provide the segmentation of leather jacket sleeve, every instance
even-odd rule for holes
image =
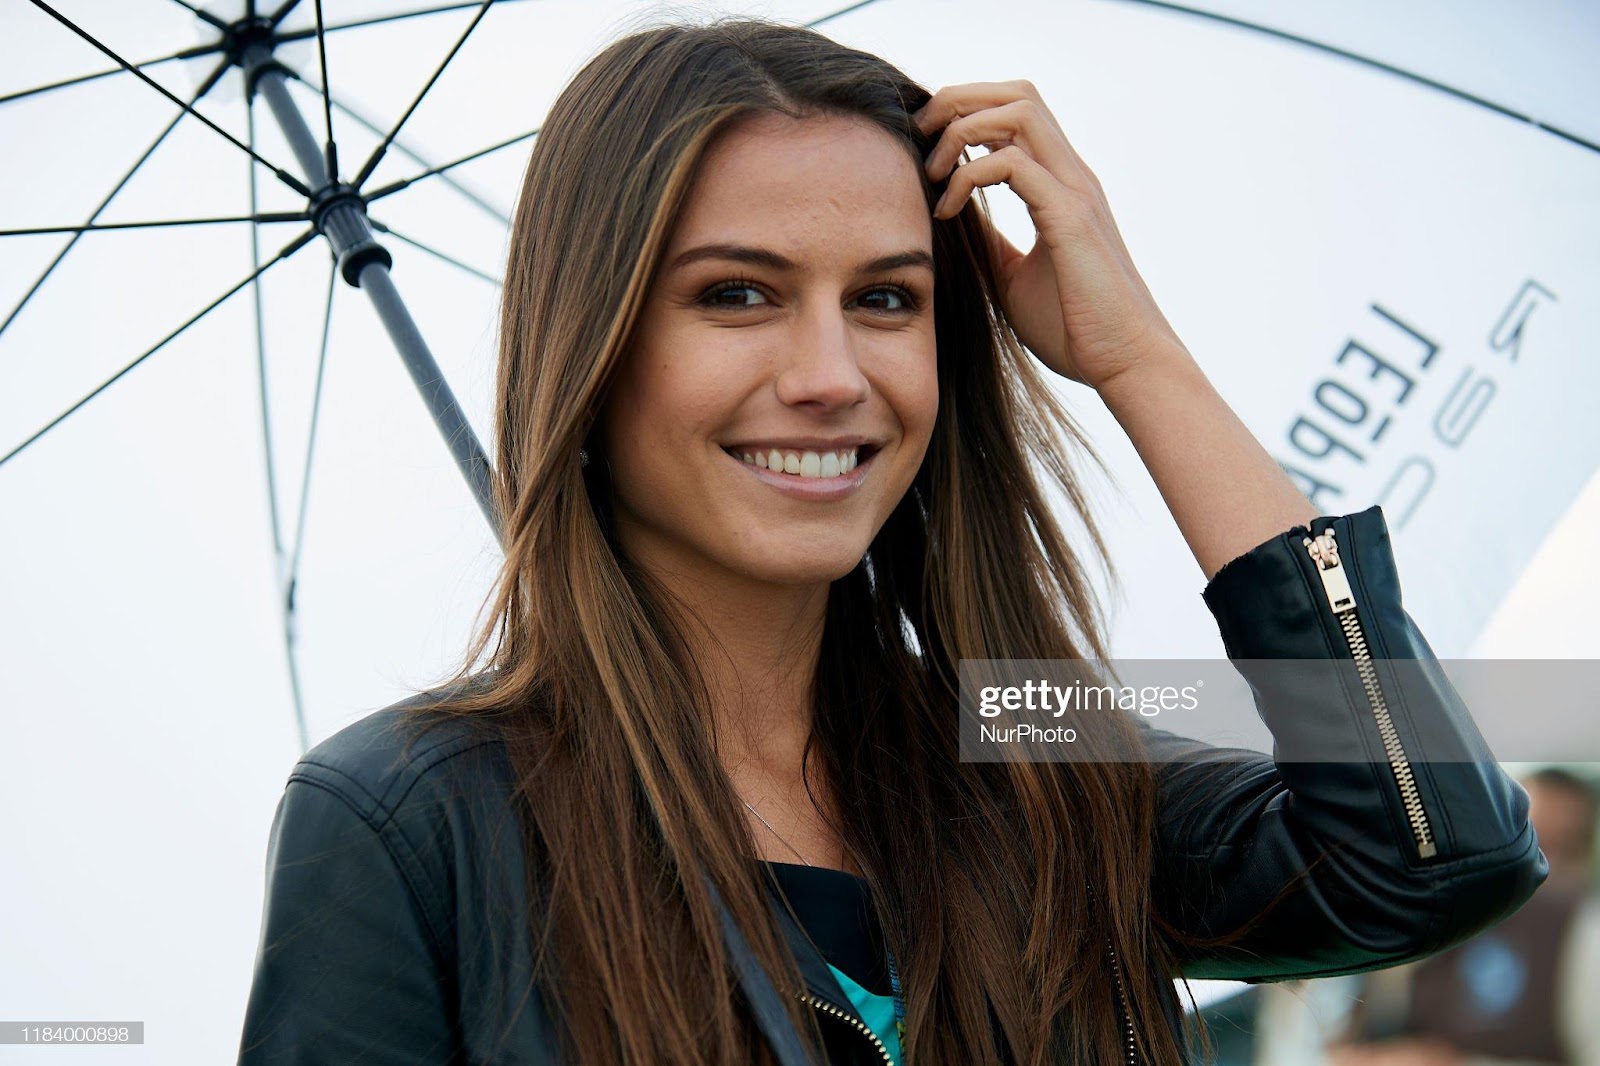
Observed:
[[[449,1006],[447,973],[435,928],[438,920],[424,903],[431,893],[416,877],[420,868],[400,821],[354,779],[333,768],[302,760],[293,771],[274,818],[267,858],[267,879],[262,929],[238,1061],[243,1066],[368,1063],[373,1065],[457,1062]]]
[[[1527,794],[1498,765],[1403,603],[1387,527],[1379,505],[1346,516],[1322,517],[1266,541],[1223,566],[1201,593],[1218,624],[1227,655],[1250,683],[1255,706],[1280,750],[1286,740],[1315,745],[1318,761],[1279,761],[1257,752],[1215,747],[1140,724],[1158,776],[1158,831],[1154,889],[1158,910],[1183,934],[1202,937],[1238,936],[1232,945],[1178,946],[1183,977],[1271,980],[1361,972],[1433,954],[1493,924],[1519,907],[1549,873],[1528,818]],[[1356,619],[1375,660],[1429,660],[1420,684],[1409,679],[1391,720],[1409,762],[1435,850],[1420,847],[1372,707],[1361,694],[1337,685],[1292,688],[1254,674],[1248,660],[1352,658],[1352,649],[1303,538],[1331,527],[1355,603]]]

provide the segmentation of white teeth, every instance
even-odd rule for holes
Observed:
[[[774,449],[764,453],[742,453],[742,461],[766,469],[784,472],[810,478],[829,478],[836,477],[854,470],[859,465],[859,456],[857,447],[834,452],[798,451],[782,451]]]

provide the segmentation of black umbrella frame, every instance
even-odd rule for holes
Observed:
[[[321,237],[328,243],[338,277],[367,296],[491,530],[499,539],[502,529],[491,489],[492,465],[391,275],[394,260],[377,235],[385,234],[496,285],[499,280],[369,217],[368,207],[421,181],[438,177],[507,227],[511,220],[450,177],[453,169],[535,138],[539,129],[528,130],[445,163],[433,166],[396,141],[401,131],[492,7],[519,0],[472,0],[329,25],[324,22],[321,0],[314,0],[315,28],[286,28],[285,22],[303,0],[283,0],[271,12],[259,12],[255,0],[247,0],[242,16],[231,21],[185,0],[169,0],[195,15],[212,38],[204,43],[143,62],[131,62],[44,0],[30,0],[35,6],[117,65],[0,97],[0,106],[115,75],[129,75],[176,106],[178,111],[81,224],[0,230],[0,237],[63,234],[70,238],[0,323],[2,336],[83,236],[99,231],[248,223],[252,228],[253,271],[0,458],[3,466],[116,382],[246,288],[254,288],[257,361],[265,373],[264,331],[259,284],[262,276]],[[258,212],[257,169],[250,167],[250,213],[241,216],[102,223],[99,217],[186,117],[203,124],[307,201],[303,212]],[[471,9],[472,17],[400,117],[385,130],[336,100],[329,90],[326,35],[391,22]],[[279,522],[270,426],[262,400],[274,542],[279,554],[284,631],[290,680],[302,750],[310,746],[294,648],[295,588],[299,560],[298,535],[292,553],[286,552]],[[278,57],[283,46],[313,39],[317,42],[324,135],[321,144],[288,89],[290,79],[312,84]],[[196,108],[234,67],[244,78],[247,134],[243,142]],[[381,138],[351,177],[342,177],[332,121],[335,108]],[[186,101],[150,77],[146,67],[211,57],[216,61]],[[255,101],[259,96],[290,147],[299,175],[261,156],[256,148]],[[426,167],[410,177],[373,187],[370,179],[391,148]],[[309,224],[292,240],[264,262],[260,250],[260,226],[286,223]],[[330,274],[321,357],[326,360],[335,276]],[[876,2],[863,0],[805,23],[813,27]],[[314,403],[311,422],[313,443],[318,419]],[[298,522],[303,528],[306,506],[302,496]]]

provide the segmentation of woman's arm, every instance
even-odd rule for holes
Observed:
[[[1224,565],[1202,591],[1231,661],[1250,684],[1257,711],[1275,738],[1274,756],[1218,747],[1139,724],[1159,779],[1157,865],[1153,876],[1158,909],[1184,933],[1202,936],[1240,935],[1230,946],[1183,950],[1185,975],[1252,980],[1326,976],[1387,966],[1435,953],[1496,922],[1523,904],[1549,870],[1529,822],[1527,794],[1497,765],[1470,715],[1402,603],[1400,585],[1380,506],[1277,533]],[[1332,531],[1344,607],[1336,611],[1321,567],[1304,544],[1307,535]],[[1331,661],[1366,658],[1373,689]],[[1361,651],[1353,650],[1349,626],[1359,633]]]
[[[1517,908],[1544,876],[1521,791],[1498,766],[1404,605],[1381,507],[1334,519],[1322,518],[1216,391],[1186,349],[1166,344],[1096,387],[1143,459],[1209,582],[1202,595],[1217,620],[1226,649],[1251,684],[1258,710],[1274,734],[1276,752],[1296,752],[1295,761],[1233,758],[1167,734],[1161,742],[1191,761],[1161,766],[1168,908],[1204,935],[1232,932],[1264,914],[1235,947],[1191,958],[1192,975],[1278,978],[1360,970],[1431,954]],[[1374,661],[1377,694],[1328,684],[1330,673],[1267,667],[1247,660],[1358,658]],[[1329,585],[1304,540],[1332,524],[1339,578]],[[1170,813],[1193,802],[1196,816],[1175,820]],[[1384,660],[1433,663],[1395,671]],[[1353,605],[1333,603],[1347,584]]]
[[[1145,727],[1153,758],[1162,764],[1157,883],[1164,911],[1193,933],[1230,933],[1268,912],[1231,951],[1194,958],[1198,976],[1305,976],[1377,967],[1438,950],[1516,909],[1548,872],[1527,820],[1527,796],[1500,770],[1419,631],[1402,608],[1386,527],[1378,507],[1347,516],[1321,517],[1211,387],[1157,306],[1120,236],[1105,193],[1031,83],[1020,80],[944,86],[911,116],[932,145],[924,166],[930,182],[946,184],[932,212],[937,225],[958,224],[988,244],[1006,322],[1028,350],[1055,373],[1097,389],[1129,434],[1209,580],[1203,595],[1218,621],[1225,648],[1252,686],[1257,709],[1280,745],[1327,761],[1312,762],[1248,753],[1243,761],[1218,757],[1221,750]],[[1037,238],[1025,254],[969,204],[978,187],[1006,184],[1027,205]],[[1292,671],[1262,671],[1248,660],[1362,660],[1363,681],[1310,684]],[[1422,662],[1402,686],[1387,658]],[[1374,669],[1388,708],[1365,689]],[[993,150],[964,164],[959,157],[976,144]]]
[[[1282,530],[1309,523],[1318,512],[1221,397],[1187,350],[1168,343],[1099,386],[1098,392],[1135,447],[1208,580],[1229,561]]]

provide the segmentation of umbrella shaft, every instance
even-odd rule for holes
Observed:
[[[368,295],[453,456],[472,489],[482,512],[498,536],[500,527],[492,493],[492,468],[480,444],[394,284],[386,264],[372,261],[360,271],[360,288]]]
[[[289,93],[284,74],[274,63],[270,46],[258,43],[249,46],[244,53],[244,68],[248,77],[254,75],[255,87],[266,100],[270,110],[285,136],[310,188],[314,190],[322,188],[334,176],[327,174],[322,150]]]
[[[345,280],[368,295],[484,515],[498,538],[502,530],[492,492],[492,466],[390,276],[391,256],[374,238],[359,190],[338,184],[337,175],[328,174],[321,149],[288,91],[284,74],[274,61],[269,45],[254,42],[244,50],[241,63],[247,78],[263,96],[292,149],[313,193],[312,207],[319,232],[330,242]]]

